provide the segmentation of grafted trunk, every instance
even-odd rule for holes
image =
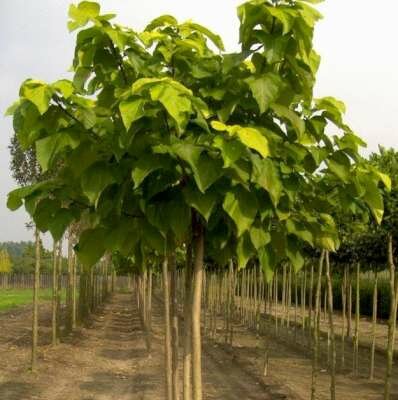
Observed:
[[[193,277],[193,289],[192,312],[192,368],[193,400],[202,400],[203,396],[202,391],[202,378],[201,355],[201,333],[200,329],[201,311],[201,301],[202,285],[203,269],[204,247],[204,237],[203,228],[199,221],[195,221],[193,232],[195,255]]]
[[[32,333],[32,341],[31,364],[31,370],[35,371],[37,364],[37,356],[38,334],[38,298],[40,283],[40,267],[41,261],[40,240],[40,236],[39,232],[37,228],[35,228],[35,262],[34,283],[33,292]]]

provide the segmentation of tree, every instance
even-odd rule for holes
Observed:
[[[113,15],[101,15],[99,4],[85,1],[70,8],[69,29],[79,29],[76,41],[73,81],[63,80],[50,83],[29,79],[22,84],[19,99],[10,109],[19,141],[29,148],[35,148],[42,170],[51,172],[50,179],[10,192],[7,205],[15,210],[24,204],[41,231],[49,231],[57,241],[73,221],[81,221],[84,227],[76,247],[78,258],[89,269],[108,251],[132,257],[141,266],[147,254],[154,252],[163,259],[164,271],[167,276],[167,260],[174,258],[177,249],[192,248],[192,299],[184,303],[191,307],[192,325],[192,384],[194,400],[202,400],[200,333],[200,317],[204,254],[222,268],[236,257],[239,268],[245,268],[251,259],[258,259],[267,279],[271,279],[278,265],[288,259],[297,272],[304,264],[303,243],[330,251],[336,250],[340,244],[337,228],[330,210],[337,204],[350,208],[368,205],[377,220],[382,219],[383,203],[377,185],[382,178],[376,169],[370,167],[357,151],[364,144],[343,121],[344,105],[334,98],[313,99],[313,88],[320,59],[312,47],[313,30],[320,14],[305,1],[273,2],[265,0],[245,2],[239,8],[241,52],[225,54],[221,38],[201,25],[191,22],[180,23],[172,16],[165,15],[153,20],[142,33],[111,23]],[[327,124],[332,124],[340,134],[330,138],[326,133]]]
[[[0,252],[0,273],[7,273],[11,272],[12,268],[12,263],[9,255],[7,250],[5,249],[1,249]]]

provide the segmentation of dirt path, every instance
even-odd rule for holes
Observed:
[[[29,358],[29,309],[17,311],[12,319],[9,315],[0,316],[0,360],[0,400],[7,400],[133,400],[144,399],[159,400],[164,399],[163,346],[163,320],[160,308],[157,304],[153,311],[153,327],[154,331],[152,356],[148,358],[137,312],[130,294],[117,294],[111,300],[95,317],[90,328],[84,328],[77,334],[64,340],[62,344],[54,348],[48,343],[50,332],[49,307],[44,305],[41,309],[42,338],[39,354],[39,370],[34,374],[26,370]],[[251,400],[273,400],[286,397],[275,396],[254,373],[244,371],[227,352],[213,347],[209,344],[205,346],[204,362],[204,375],[206,399]]]

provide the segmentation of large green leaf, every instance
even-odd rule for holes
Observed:
[[[180,132],[184,130],[189,118],[189,117],[192,112],[192,105],[190,99],[183,93],[177,89],[173,86],[166,83],[159,83],[151,88],[150,92],[152,100],[161,102],[171,117],[176,121],[177,127]]]
[[[264,273],[265,278],[267,282],[270,282],[273,278],[276,267],[277,258],[273,249],[271,245],[266,245],[268,246],[263,247],[258,250],[258,256],[261,267]]]
[[[90,201],[91,204],[96,204],[101,194],[106,187],[112,184],[116,181],[114,176],[111,170],[109,165],[103,162],[97,162],[89,167],[82,175],[81,180],[81,185],[83,192],[87,197]]]
[[[43,171],[47,171],[53,161],[58,154],[62,151],[67,148],[75,149],[80,143],[79,134],[69,129],[51,135],[37,141],[36,144],[36,149],[37,159]]]
[[[28,100],[34,104],[37,108],[40,114],[44,114],[48,110],[53,92],[51,88],[45,83],[41,81],[29,79],[30,80],[25,81],[21,87],[20,95]]]
[[[244,154],[245,148],[243,144],[235,139],[229,140],[220,135],[215,137],[213,143],[214,147],[220,149],[224,162],[224,167],[226,168],[232,165]]]
[[[139,97],[135,99],[127,100],[120,102],[119,108],[124,125],[127,131],[129,130],[133,122],[143,117],[145,113],[144,108],[145,101]]]
[[[215,205],[218,197],[216,192],[210,189],[206,191],[206,193],[201,192],[192,185],[184,188],[183,193],[187,203],[194,208],[204,217],[207,222],[211,215]]]
[[[250,259],[255,253],[255,249],[252,244],[248,233],[246,233],[240,237],[237,244],[237,249],[236,249],[238,261],[238,269],[242,269],[246,267],[247,263]]]
[[[257,197],[252,193],[240,186],[236,186],[227,193],[222,207],[235,223],[237,230],[237,237],[241,236],[245,231],[249,230],[254,221],[258,208]]]
[[[250,230],[250,235],[251,241],[256,249],[257,250],[267,245],[271,241],[271,237],[270,233],[266,231],[264,226],[262,226],[260,222],[258,222],[252,226]]]
[[[275,102],[277,99],[283,86],[283,82],[279,75],[272,72],[260,76],[259,78],[251,77],[246,80],[256,101],[257,101],[261,114],[267,110],[271,103]]]
[[[80,27],[85,25],[88,21],[94,19],[98,16],[100,11],[100,7],[98,3],[94,2],[86,1],[81,1],[76,7],[74,4],[70,5],[69,12],[69,17],[73,20],[68,22],[68,27],[70,31],[72,31]]]
[[[75,247],[76,254],[80,262],[85,266],[91,266],[98,262],[105,252],[105,243],[106,233],[107,233],[105,228],[95,228],[86,230],[80,235],[79,242]]]
[[[167,156],[151,154],[152,153],[145,153],[133,166],[132,172],[132,176],[134,183],[134,187],[136,188],[140,186],[147,176],[156,170],[161,169],[170,169],[171,165],[171,160]]]
[[[300,251],[301,247],[298,242],[298,240],[289,236],[287,239],[286,255],[290,260],[294,268],[294,271],[297,272],[303,267],[304,263],[304,259]]]
[[[258,184],[266,190],[267,190],[269,194],[274,205],[277,206],[277,205],[282,194],[283,186],[277,169],[275,166],[273,161],[269,159],[261,159],[256,156],[252,157],[253,164],[252,181]]]
[[[304,135],[305,131],[305,123],[303,119],[301,119],[299,115],[294,111],[285,106],[278,104],[273,103],[271,107],[276,114],[280,117],[289,122],[290,122],[292,128],[297,132],[297,136],[300,138]]]
[[[366,203],[369,207],[377,223],[381,224],[383,218],[384,212],[384,205],[383,198],[375,182],[369,179],[364,182],[366,189],[366,191],[363,197]]]

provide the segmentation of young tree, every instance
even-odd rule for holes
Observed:
[[[108,251],[119,251],[138,260],[151,251],[164,258],[164,270],[167,275],[167,260],[188,243],[192,249],[192,387],[194,400],[202,400],[200,315],[204,256],[209,256],[222,268],[235,256],[239,268],[244,268],[253,257],[258,259],[267,279],[271,279],[278,265],[288,259],[297,272],[303,265],[302,242],[333,252],[339,245],[338,232],[329,208],[337,203],[345,207],[366,203],[379,221],[382,216],[382,198],[376,187],[382,177],[359,156],[358,148],[364,144],[343,121],[344,105],[333,98],[314,99],[312,94],[319,58],[312,46],[313,27],[321,15],[305,1],[248,1],[239,7],[241,52],[225,54],[221,38],[201,25],[189,21],[180,23],[173,16],[165,15],[153,20],[142,33],[111,23],[113,15],[101,15],[98,3],[85,1],[70,8],[69,29],[78,29],[74,62],[74,79],[50,83],[29,79],[22,84],[19,101],[11,108],[19,141],[29,148],[35,148],[42,170],[55,172],[51,179],[9,193],[8,204],[12,210],[24,205],[43,231],[49,230],[57,241],[73,220],[86,221],[75,250],[80,260],[88,269]],[[330,122],[341,134],[331,138],[325,132]],[[328,176],[327,185],[320,177]]]

